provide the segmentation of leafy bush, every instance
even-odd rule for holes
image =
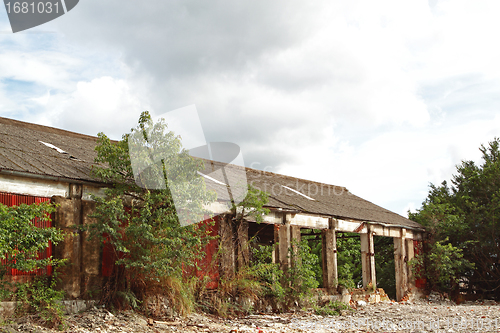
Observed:
[[[417,255],[410,263],[414,273],[417,278],[426,278],[429,285],[430,289],[449,292],[457,286],[461,276],[465,272],[474,268],[474,264],[463,258],[462,250],[454,246],[446,240],[434,242],[427,252],[421,255]],[[420,268],[425,267],[425,270]]]
[[[327,316],[333,316],[340,315],[342,310],[343,311],[353,311],[353,309],[348,305],[347,304],[337,300],[335,301],[331,301],[327,304],[321,307],[319,306],[314,306],[313,309],[316,315]]]
[[[254,303],[261,302],[272,306],[274,311],[288,310],[295,303],[300,303],[308,300],[313,294],[313,289],[318,287],[318,283],[315,277],[314,267],[318,264],[318,258],[311,251],[305,240],[300,243],[295,242],[289,250],[289,256],[293,264],[284,272],[278,263],[273,262],[273,253],[274,245],[266,245],[254,244],[251,248],[251,260],[248,265],[239,269],[234,276],[229,279],[221,279],[216,299],[212,299],[212,306],[203,305],[219,315],[226,316],[231,314],[252,312],[255,308],[244,304],[243,300],[249,300]]]
[[[289,256],[291,259],[292,264],[285,273],[284,275],[286,302],[288,307],[295,302],[300,302],[312,296],[312,289],[316,288],[320,285],[316,278],[315,267],[320,264],[317,256],[311,252],[311,250],[306,240],[303,240],[299,243],[294,241],[289,249]]]
[[[60,329],[65,328],[65,323],[63,317],[63,306],[61,302],[65,294],[64,291],[55,289],[57,280],[53,277],[39,276],[34,281],[23,283],[17,285],[17,290],[15,294],[15,299],[19,302],[15,313],[18,315],[23,315],[29,313],[36,313],[46,325]]]
[[[45,222],[50,221],[50,213],[54,212],[55,208],[52,204],[43,202],[30,205],[22,204],[18,206],[9,207],[0,203],[0,259],[4,260],[3,269],[16,269],[24,272],[28,272],[48,266],[57,266],[64,262],[64,260],[56,259],[51,256],[43,259],[38,257],[38,253],[45,250],[51,243],[56,244],[64,239],[64,234],[61,230],[54,227],[46,228],[39,228],[34,224],[34,220]]]
[[[2,300],[11,299],[19,301],[17,314],[34,313],[38,315],[45,324],[54,327],[63,327],[62,306],[60,302],[64,296],[64,292],[56,290],[55,286],[57,281],[55,272],[52,277],[44,276],[34,277],[34,280],[23,283],[9,283],[3,279],[8,269],[16,269],[20,271],[27,272],[43,268],[50,265],[54,270],[65,263],[65,259],[56,259],[51,256],[47,258],[40,258],[38,253],[45,250],[51,243],[56,244],[64,239],[65,233],[56,227],[44,228],[38,228],[33,221],[50,222],[50,213],[55,211],[54,205],[47,203],[37,203],[30,205],[22,204],[18,206],[8,207],[0,203],[0,258],[4,261],[0,270],[0,293]]]
[[[342,237],[337,237],[337,257],[338,279],[338,284],[350,289],[357,288],[362,281],[361,249],[360,240],[359,235],[354,233],[341,233]],[[355,236],[357,237],[350,237]]]

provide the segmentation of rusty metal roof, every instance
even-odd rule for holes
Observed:
[[[205,160],[205,173],[219,182],[206,179],[207,187],[216,191],[220,200],[229,200],[227,188],[219,183],[226,183],[220,174],[212,172],[224,166],[229,178],[238,176],[242,170],[246,173],[248,183],[259,189],[269,193],[268,207],[273,208],[329,216],[338,218],[377,222],[420,229],[421,225],[402,216],[376,205],[353,194],[343,187],[326,184],[243,167]],[[13,172],[60,178],[70,180],[102,183],[97,179],[90,177],[90,171],[96,154],[94,149],[97,141],[96,137],[81,134],[45,126],[18,121],[0,117],[0,171],[5,172]],[[234,188],[234,195],[238,194],[238,188]]]

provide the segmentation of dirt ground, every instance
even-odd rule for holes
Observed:
[[[500,332],[500,305],[492,301],[468,303],[457,305],[448,301],[438,301],[419,300],[411,302],[385,302],[376,304],[360,305],[352,311],[344,311],[338,316],[318,316],[309,311],[300,311],[284,314],[259,314],[227,319],[204,314],[192,314],[184,318],[153,320],[130,311],[121,312],[113,314],[102,308],[93,308],[86,312],[67,316],[66,321],[68,326],[65,332],[164,332],[213,332],[236,333],[246,332],[263,333],[278,332],[282,333],[309,332]],[[58,332],[37,325],[29,318],[25,318],[0,327],[0,332]]]

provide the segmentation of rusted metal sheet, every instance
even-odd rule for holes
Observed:
[[[14,206],[18,206],[22,204],[27,204],[29,205],[34,203],[49,202],[51,198],[44,197],[40,197],[0,192],[0,203],[10,207]],[[15,269],[11,269],[7,270],[6,274],[15,276],[26,275],[52,275],[52,266],[47,266],[47,267],[33,271],[29,272],[25,272]],[[49,258],[52,254],[52,244],[48,244],[50,245],[43,251],[39,252],[37,258],[42,259]],[[41,221],[36,219],[33,221],[36,227],[43,228],[52,227],[52,221]],[[1,263],[4,265],[6,261],[2,259]]]
[[[207,244],[203,250],[205,254],[204,258],[199,261],[198,264],[199,269],[196,273],[198,277],[208,276],[209,280],[206,286],[207,289],[217,289],[219,281],[219,267],[217,257],[219,239],[213,239]],[[220,222],[219,221],[219,216],[214,217],[213,220],[206,216],[204,221],[200,223],[207,225],[210,236],[218,236]]]

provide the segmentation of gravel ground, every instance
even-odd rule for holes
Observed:
[[[309,332],[500,332],[500,305],[492,301],[471,303],[459,305],[449,302],[414,301],[416,302],[392,303],[387,302],[374,305],[359,306],[353,311],[345,311],[339,316],[317,316],[310,312],[300,312],[276,315],[252,315],[240,318],[226,319],[208,315],[192,314],[185,318],[179,318],[161,321],[155,321],[132,312],[122,312],[113,314],[102,308],[94,308],[86,312],[69,316],[66,320],[68,325],[66,332],[184,332],[214,332],[237,333],[245,332],[264,333],[278,332],[282,333]],[[0,332],[58,332],[34,324],[27,318],[14,323],[0,327]]]

